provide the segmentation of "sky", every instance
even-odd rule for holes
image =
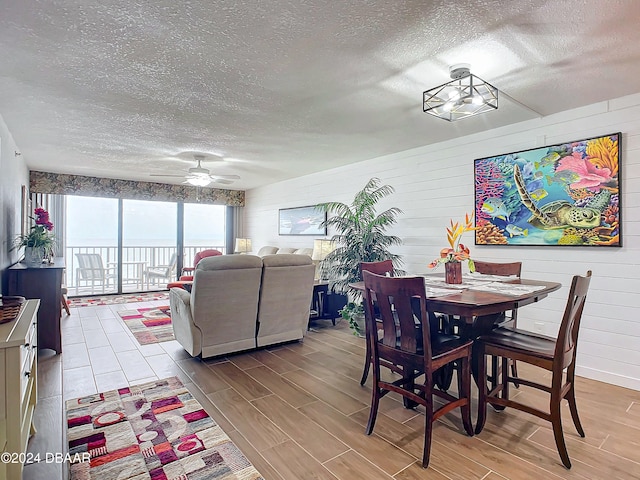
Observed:
[[[67,247],[98,246],[115,246],[117,242],[118,214],[118,199],[91,197],[67,196],[67,212],[66,239]],[[123,200],[123,241],[125,246],[176,246],[176,227],[177,207],[175,203],[166,202],[131,200]],[[185,246],[207,246],[224,245],[225,207],[216,205],[192,204],[185,204]]]

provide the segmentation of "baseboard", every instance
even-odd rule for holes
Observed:
[[[627,388],[640,391],[640,379],[625,376],[609,372],[607,372],[591,368],[576,366],[576,375]]]

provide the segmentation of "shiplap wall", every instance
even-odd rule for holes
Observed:
[[[534,322],[541,323],[544,333],[555,336],[561,319],[572,275],[593,271],[593,277],[581,328],[578,353],[579,375],[640,390],[640,281],[638,241],[640,230],[640,93],[547,117],[441,143],[401,152],[247,191],[243,220],[244,234],[252,239],[255,251],[264,245],[312,247],[313,237],[278,236],[278,209],[315,204],[324,201],[351,201],[354,195],[373,175],[394,187],[397,192],[381,203],[380,208],[396,206],[404,210],[397,225],[390,233],[400,236],[404,244],[396,249],[403,257],[406,270],[411,273],[426,272],[428,264],[446,244],[445,229],[450,219],[463,220],[465,212],[472,212],[474,203],[473,159],[622,131],[621,167],[622,185],[621,205],[623,241],[622,248],[572,247],[520,247],[474,246],[473,234],[467,233],[462,239],[470,246],[472,258],[490,261],[523,261],[523,277],[562,282],[563,288],[539,303],[520,309],[519,326],[533,330]]]

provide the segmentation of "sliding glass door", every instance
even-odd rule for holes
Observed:
[[[67,196],[66,223],[66,282],[70,295],[75,296],[140,292],[166,289],[167,284],[178,277],[181,266],[192,266],[195,253],[205,249],[216,249],[225,254],[225,206],[168,202],[114,199],[93,197]]]
[[[122,290],[127,292],[165,289],[167,284],[177,278],[177,204],[173,202],[145,201],[136,200],[122,200],[122,257],[120,263],[122,274]]]
[[[195,253],[207,249],[216,249],[225,254],[225,215],[226,207],[217,205],[193,204],[184,204],[184,248],[183,265],[186,267],[192,267]]]
[[[65,236],[66,250],[65,254],[67,279],[66,283],[70,295],[86,295],[109,294],[118,293],[118,241],[119,201],[115,199],[91,197],[67,196],[66,203],[66,229]]]

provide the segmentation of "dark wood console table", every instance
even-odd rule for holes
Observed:
[[[37,344],[39,349],[48,348],[59,354],[62,350],[61,345],[61,327],[60,322],[61,316],[62,278],[65,266],[64,258],[55,258],[53,264],[44,264],[34,267],[28,267],[22,263],[18,263],[8,268],[7,273],[7,295],[19,295],[29,299],[40,299],[40,306],[37,316]]]

